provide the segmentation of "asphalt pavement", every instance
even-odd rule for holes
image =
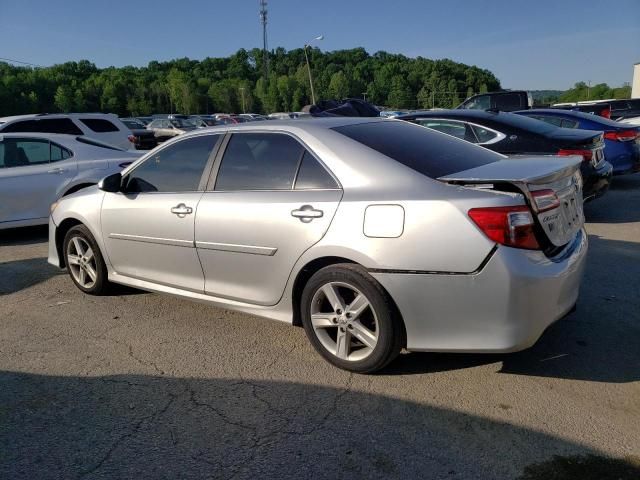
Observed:
[[[329,366],[311,349],[302,329],[177,298],[123,289],[112,297],[93,297],[82,294],[65,274],[46,263],[46,229],[34,228],[0,231],[0,479],[138,478],[169,479],[214,478],[350,478],[509,479],[576,478],[576,467],[602,478],[640,479],[640,174],[616,179],[610,193],[586,206],[590,246],[588,267],[576,312],[551,327],[531,350],[505,355],[406,353],[378,375],[354,375]]]

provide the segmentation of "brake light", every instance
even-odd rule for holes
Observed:
[[[537,208],[538,212],[543,212],[557,208],[560,204],[559,200],[556,194],[553,190],[549,189],[542,189],[544,190],[532,191],[531,193]]]
[[[639,137],[640,137],[640,131],[634,130],[621,130],[619,131],[610,131],[604,133],[604,138],[610,140],[624,142],[632,141]]]
[[[469,216],[488,238],[502,245],[518,248],[535,250],[540,248],[534,233],[534,221],[530,209],[526,206],[510,206],[506,207],[496,207],[474,208],[468,211]]]
[[[131,143],[135,143],[135,137],[134,135],[130,135],[127,137],[128,139]]]
[[[587,149],[560,149],[557,154],[561,156],[569,156],[578,155],[583,157],[583,161],[591,161],[593,154],[593,150]]]

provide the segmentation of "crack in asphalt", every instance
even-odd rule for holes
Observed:
[[[127,440],[136,435],[146,421],[152,421],[164,414],[178,397],[175,395],[169,394],[170,398],[163,407],[142,418],[135,423],[130,431],[120,436],[107,451],[105,455],[92,467],[81,473],[78,477],[79,479],[84,478],[96,472],[110,459],[117,448]]]

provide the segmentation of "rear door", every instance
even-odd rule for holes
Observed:
[[[123,192],[105,193],[101,211],[102,230],[108,257],[117,274],[192,291],[202,292],[204,288],[203,272],[195,249],[194,236],[194,222],[199,202],[201,198],[214,148],[221,136],[211,134],[187,138],[162,148],[126,174],[123,180]]]
[[[323,237],[333,217],[343,192],[335,179],[312,153],[294,137],[284,133],[247,133],[233,133],[223,154],[218,160],[217,175],[203,196],[196,215],[195,236],[196,246],[205,276],[205,293],[216,296],[262,305],[274,305],[279,301],[294,265],[303,253]]]
[[[75,177],[77,170],[77,164],[70,151],[48,141],[44,139],[9,137],[5,136],[0,142],[0,223],[9,222],[41,220],[45,223],[49,213],[50,206],[57,198],[58,192]]]

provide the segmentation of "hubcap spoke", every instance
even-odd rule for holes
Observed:
[[[86,264],[85,266],[85,270],[92,282],[95,282],[97,278],[97,276],[96,272],[90,264]]]
[[[312,325],[316,328],[327,328],[336,326],[332,320],[332,315],[328,314],[320,313],[312,314],[311,317]]]
[[[335,312],[344,311],[345,307],[344,302],[337,290],[332,284],[326,284],[322,289],[322,290],[332,307]]]
[[[357,339],[370,348],[374,348],[377,343],[377,338],[374,332],[371,331],[366,327],[359,321],[355,321],[351,323],[352,328],[351,334]]]
[[[75,237],[72,240],[76,253],[79,256],[83,256],[84,252],[84,249],[83,249],[79,238]]]
[[[70,265],[79,265],[80,263],[80,258],[78,255],[70,254],[67,256],[67,260]]]
[[[350,334],[342,329],[340,327],[337,331],[336,342],[336,356],[342,359],[347,359],[349,354]]]
[[[87,247],[87,249],[84,254],[85,260],[88,262],[92,260],[93,258],[93,252],[91,248],[92,247]]]
[[[86,275],[85,271],[83,267],[82,266],[79,270],[78,275],[78,281],[83,287],[85,284],[86,279]]]
[[[359,294],[348,307],[347,312],[352,320],[357,319],[362,313],[365,310],[369,307],[369,303],[367,299],[363,294]]]

